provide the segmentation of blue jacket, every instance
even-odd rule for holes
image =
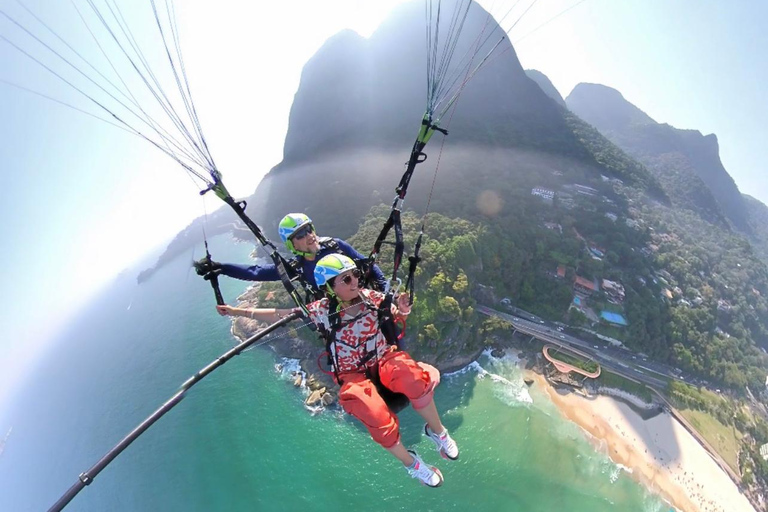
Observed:
[[[317,261],[328,254],[341,253],[356,261],[366,258],[350,245],[341,239],[333,238],[338,246],[338,251],[321,243],[321,248],[313,260],[308,260],[301,256],[295,256],[300,271],[307,282],[317,289],[314,275],[314,271]],[[249,281],[279,281],[280,277],[275,264],[260,265],[220,264],[222,274],[232,278]],[[383,290],[387,280],[378,266],[374,264],[371,271],[374,280]]]

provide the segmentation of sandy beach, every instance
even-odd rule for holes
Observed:
[[[527,376],[534,379],[537,386],[544,390],[562,413],[590,434],[596,444],[606,450],[613,461],[631,469],[633,477],[668,500],[677,508],[686,512],[755,512],[754,508],[726,473],[722,471],[706,451],[688,431],[666,412],[645,420],[625,403],[606,396],[600,396],[588,398],[573,392],[559,392],[549,384],[543,376],[529,371]]]

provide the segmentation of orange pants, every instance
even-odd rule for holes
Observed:
[[[390,448],[399,442],[400,438],[398,418],[389,408],[378,392],[375,385],[362,371],[358,373],[347,373],[340,376],[342,383],[339,395],[339,401],[344,410],[358,419],[366,426],[374,440],[386,448]],[[383,386],[395,392],[404,394],[410,401],[413,408],[417,410],[425,407],[432,401],[435,387],[440,383],[440,372],[429,364],[414,361],[405,351],[393,351],[385,354],[378,363],[379,377]]]

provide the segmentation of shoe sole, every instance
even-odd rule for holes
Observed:
[[[459,456],[458,453],[455,459],[447,455],[440,445],[438,441],[436,441],[433,437],[429,435],[428,430],[428,425],[425,424],[424,429],[424,434],[431,440],[435,443],[438,452],[443,459],[453,461],[458,460]]]

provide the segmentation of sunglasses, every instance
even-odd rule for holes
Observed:
[[[351,273],[344,276],[340,280],[344,285],[349,286],[352,284],[353,280],[357,280],[361,278],[362,275],[360,269],[353,269]],[[336,278],[335,277],[334,282]]]
[[[313,225],[309,224],[295,230],[291,238],[293,240],[300,240],[304,238],[310,234],[313,230]]]

